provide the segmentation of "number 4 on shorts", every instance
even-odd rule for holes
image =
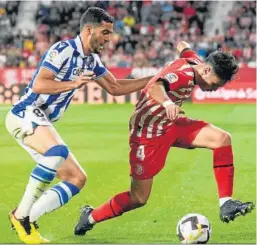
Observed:
[[[138,147],[136,157],[142,161],[143,161],[145,157],[144,146],[145,145],[142,145]]]

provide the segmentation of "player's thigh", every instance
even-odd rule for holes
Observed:
[[[135,203],[144,205],[147,201],[149,199],[152,187],[153,182],[153,178],[141,180],[135,179],[132,176],[131,181],[131,191],[130,189],[131,199],[132,203]]]
[[[231,137],[229,133],[211,124],[208,124],[200,130],[197,134],[195,138],[191,143],[192,147],[197,148],[202,148],[215,149],[219,147],[231,145]]]
[[[172,130],[176,135],[176,139],[172,146],[175,147],[190,149],[195,148],[192,144],[201,130],[209,125],[207,122],[199,120],[192,119],[187,117],[179,117],[172,126]]]
[[[25,111],[22,112],[23,116],[20,116],[12,113],[12,111],[9,112],[6,117],[6,127],[9,132],[19,143],[23,147],[32,151],[30,153],[35,151],[40,154],[44,154],[47,150],[56,145],[60,144],[64,144],[62,139],[54,128],[52,124],[46,116],[44,112],[39,108],[28,106]]]
[[[141,180],[153,178],[156,175],[162,170],[165,165],[166,160],[170,147],[172,143],[172,137],[167,134],[151,139],[144,139],[136,138],[130,139],[130,174],[134,179]]]
[[[86,181],[87,177],[86,173],[80,165],[78,161],[75,157],[70,151],[69,154],[67,158],[64,162],[57,170],[57,177],[62,180],[65,181],[67,181],[81,188],[83,187]]]
[[[57,145],[64,144],[64,143],[60,136],[53,126],[42,126],[38,125],[34,130],[34,134],[26,136],[23,141],[25,145],[40,153],[41,154],[43,154],[48,150],[53,147]]]

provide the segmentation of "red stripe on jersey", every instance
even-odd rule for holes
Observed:
[[[163,131],[167,131],[173,123],[173,121],[169,120],[168,120],[163,124],[162,129],[163,127]]]
[[[148,103],[146,102],[151,100],[151,96],[150,98],[149,94],[146,93],[142,99],[143,100],[139,103],[138,104],[135,109],[135,111],[137,111],[141,109],[143,106],[144,108],[145,103]]]
[[[142,106],[141,110],[137,110],[137,112],[135,112],[132,116],[130,121],[131,125],[131,130],[133,130],[133,132],[131,132],[135,137],[137,132],[136,132],[139,125],[139,123],[141,119],[142,116],[155,104],[156,104],[156,102],[152,100],[148,100],[143,104],[146,106]]]
[[[159,119],[155,121],[155,124],[154,122],[152,129],[153,127],[152,132],[152,137],[156,137],[157,135],[158,128],[159,124],[166,118],[160,117]],[[164,115],[166,116],[166,111],[164,111]]]
[[[147,97],[147,93],[142,92],[140,96],[136,105],[135,104],[135,108],[141,107],[139,106],[144,102]]]
[[[164,67],[158,74],[151,79],[143,91],[135,108],[135,110],[130,120],[130,129],[131,137],[143,137],[150,138],[158,136],[164,133],[171,126],[173,122],[169,120],[166,116],[166,110],[162,106],[158,107],[158,104],[152,98],[148,93],[148,89],[159,79],[165,80],[165,88],[170,91],[167,93],[170,99],[175,103],[180,106],[191,94],[192,90],[194,86],[194,71],[191,65],[201,63],[201,61],[194,51],[190,50],[187,50],[182,53],[182,58],[178,59]],[[137,129],[140,124],[140,130]]]
[[[162,106],[161,106],[150,115],[148,115],[144,122],[144,125],[142,131],[142,136],[140,137],[152,138],[152,127],[154,126],[154,122],[156,122],[159,118],[161,119],[165,119],[165,117],[166,113],[162,114],[164,115],[156,116],[158,115],[162,112],[165,112],[165,108]],[[151,123],[152,121],[154,119],[153,123]],[[157,120],[154,120],[155,118]]]

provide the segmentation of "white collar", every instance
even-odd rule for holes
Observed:
[[[84,59],[85,55],[86,54],[84,54],[82,41],[80,35],[76,35],[78,36],[74,39],[77,49],[77,50]]]

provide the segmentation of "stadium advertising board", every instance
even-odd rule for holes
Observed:
[[[256,68],[243,67],[240,70],[235,80],[214,92],[202,92],[199,88],[195,88],[192,95],[192,103],[255,103],[256,99]],[[0,104],[10,104],[16,102],[22,94],[26,86],[29,82],[35,71],[35,69],[26,69],[4,68],[0,70]],[[136,103],[139,95],[139,92],[124,96],[113,96],[108,94],[100,87],[95,83],[89,83],[84,89],[79,91],[73,98],[72,103],[81,104],[86,102],[90,104],[115,103],[119,103],[121,104],[127,102],[134,104]],[[110,68],[110,71],[118,78],[144,77],[156,74],[159,70],[159,68],[148,67],[150,68]]]

